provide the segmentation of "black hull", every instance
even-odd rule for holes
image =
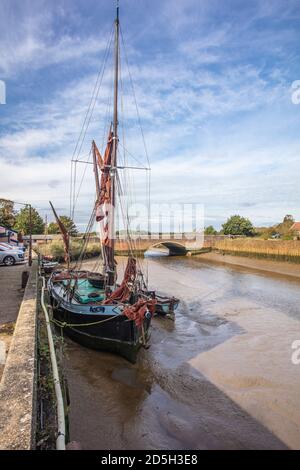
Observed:
[[[71,312],[61,308],[54,308],[54,318],[58,320],[73,325],[71,326],[65,326],[63,330],[71,339],[83,346],[93,349],[117,354],[123,357],[132,363],[136,362],[138,353],[142,345],[146,346],[150,336],[149,332],[150,320],[144,320],[144,336],[143,338],[142,328],[138,328],[133,320],[129,320],[124,316],[120,316],[111,318],[106,322],[96,325],[87,326],[85,325],[109,318],[103,315],[83,315]],[[76,326],[76,324],[80,325],[84,324],[84,326]]]

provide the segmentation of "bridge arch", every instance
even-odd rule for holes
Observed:
[[[161,241],[158,243],[154,243],[153,245],[149,246],[148,250],[151,250],[151,248],[166,247],[169,251],[169,256],[175,256],[186,255],[187,251],[186,247],[183,244],[172,241]]]

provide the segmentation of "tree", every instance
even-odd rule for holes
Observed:
[[[53,222],[49,223],[49,224],[47,228],[47,233],[50,234],[58,234],[59,232],[58,224],[54,222]]]
[[[294,235],[292,231],[290,229],[294,222],[294,220],[293,216],[288,214],[284,217],[283,222],[280,223],[275,227],[277,232],[279,233],[281,237],[288,239],[292,239]]]
[[[77,228],[74,222],[70,217],[66,216],[60,216],[60,219],[67,231],[71,236],[75,236],[79,233],[78,232]],[[53,222],[49,224],[48,229],[48,233],[51,234],[59,234],[60,232],[57,222]]]
[[[216,235],[217,233],[217,232],[212,225],[208,225],[210,226],[205,227],[204,234],[207,235]]]
[[[7,227],[7,228],[11,230],[15,223],[15,217],[14,204],[12,201],[4,199],[0,199],[0,225]]]
[[[283,222],[283,223],[290,224],[291,227],[295,221],[293,216],[289,214],[288,214],[284,217]]]
[[[20,232],[24,235],[29,235],[30,231],[30,210],[28,206],[24,207],[26,208],[21,209],[16,216],[16,218],[14,226],[14,230]],[[32,207],[31,211],[32,227],[32,231],[31,229],[32,234],[44,234],[44,223],[42,218],[36,209]]]
[[[255,232],[254,228],[252,224],[249,219],[242,217],[238,215],[233,215],[222,225],[224,234],[227,235],[238,235],[253,236]]]

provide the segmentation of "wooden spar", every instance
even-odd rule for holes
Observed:
[[[56,220],[59,228],[62,234],[63,238],[65,255],[65,260],[67,263],[67,267],[69,270],[70,265],[70,261],[69,244],[69,235],[64,225],[61,221],[54,207],[50,200],[49,202]]]
[[[151,171],[151,169],[146,167],[130,166],[122,166],[118,165],[114,168],[119,169],[129,169],[138,170]],[[94,162],[92,162],[84,160],[74,159],[75,160],[71,160],[71,162],[88,164],[90,165],[94,165]],[[111,167],[107,165],[103,165],[103,169],[104,168],[110,167],[109,168]]]
[[[114,258],[115,248],[115,241],[114,237],[115,227],[115,214],[116,192],[115,175],[117,163],[118,132],[118,91],[119,69],[119,5],[117,1],[115,28],[115,64],[114,87],[114,104],[113,127],[113,143],[111,167],[111,196],[112,194],[111,203],[111,218],[112,218],[110,226],[111,247],[110,254],[108,262],[109,266],[109,274],[108,285],[114,285],[116,276],[115,275],[115,262]]]

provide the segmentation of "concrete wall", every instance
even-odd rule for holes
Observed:
[[[35,408],[36,398],[36,290],[37,262],[34,261],[19,313],[13,337],[0,384],[0,450],[26,450],[33,449],[35,445],[36,412]]]

